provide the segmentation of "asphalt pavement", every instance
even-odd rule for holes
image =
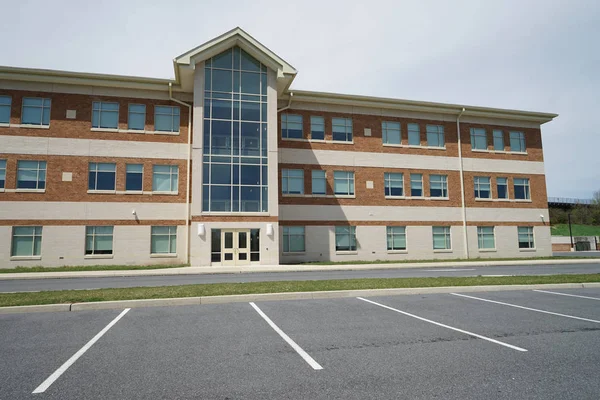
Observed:
[[[481,266],[388,269],[380,270],[315,271],[260,273],[208,274],[157,276],[144,276],[89,278],[34,279],[12,280],[0,280],[0,292],[16,292],[108,288],[145,287],[211,283],[228,283],[274,281],[379,278],[431,277],[450,276],[462,277],[473,276],[572,274],[583,274],[600,273],[600,262],[596,264],[569,264],[547,265]]]
[[[563,289],[552,293],[525,291],[468,293],[468,297],[449,294],[269,302],[146,308],[122,310],[0,315],[0,355],[0,397],[9,399],[176,399],[480,399],[600,399],[598,368],[600,361],[600,289]]]

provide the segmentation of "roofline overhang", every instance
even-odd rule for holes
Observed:
[[[400,99],[354,95],[324,92],[296,90],[292,90],[295,102],[313,102],[360,107],[389,109],[442,114],[453,115],[457,115],[464,110],[464,116],[482,117],[504,119],[537,122],[541,124],[551,121],[558,116],[558,114],[495,108],[455,104],[418,101]]]

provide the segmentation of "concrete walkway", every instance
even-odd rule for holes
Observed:
[[[191,267],[144,270],[139,269],[125,270],[91,271],[47,272],[0,273],[0,280],[29,279],[76,278],[97,277],[154,276],[180,275],[238,273],[269,272],[329,271],[358,270],[371,270],[417,268],[479,267],[484,266],[502,266],[566,264],[599,264],[600,259],[587,259],[528,260],[498,261],[468,261],[396,263],[364,264],[309,265],[266,265],[239,267]]]

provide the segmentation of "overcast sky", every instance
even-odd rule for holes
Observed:
[[[172,58],[238,25],[295,67],[299,73],[291,88],[548,112],[560,114],[557,119],[542,126],[548,196],[588,198],[600,187],[600,135],[598,131],[600,110],[600,1],[508,0],[439,1],[427,0],[403,1],[255,1],[198,0],[188,1],[122,0],[118,1],[0,0],[3,18],[0,27],[0,65],[170,78],[174,76]]]

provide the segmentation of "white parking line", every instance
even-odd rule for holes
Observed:
[[[468,271],[472,271],[476,269],[474,268],[470,269],[437,269],[425,270],[423,271],[430,272],[449,272]]]
[[[579,320],[596,323],[600,323],[600,321],[596,320],[590,319],[569,315],[558,313],[527,307],[491,300],[466,295],[457,293],[449,293],[456,296],[458,296],[478,300],[508,306],[523,309],[537,312],[569,318]]]
[[[532,291],[538,292],[552,294],[566,296],[580,298],[596,300],[600,300],[600,298],[587,296],[578,295],[562,293],[558,292],[547,291],[543,290],[534,290]]]
[[[318,364],[315,360],[298,345],[269,318],[253,301],[249,303],[257,312],[277,333],[298,353],[313,369],[318,370],[323,370],[322,366]]]
[[[497,340],[464,330],[456,328],[437,322],[412,314],[366,299],[361,297],[356,298],[372,304],[394,311],[435,325],[439,326],[462,333],[481,339],[497,344],[519,351],[523,352],[527,352],[527,350],[522,348],[505,343]]]
[[[60,367],[41,384],[32,392],[33,394],[42,393],[46,391],[63,373],[95,343],[113,326],[131,309],[129,308],[125,309],[103,329],[76,353]]]

